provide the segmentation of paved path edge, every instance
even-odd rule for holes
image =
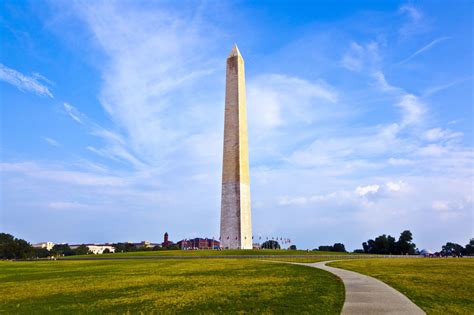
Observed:
[[[327,271],[335,275],[341,279],[344,284],[345,290],[345,299],[341,313],[345,315],[348,314],[407,314],[411,315],[426,314],[422,309],[401,293],[387,284],[375,278],[351,271],[343,269],[327,266],[326,264],[337,260],[326,261],[313,263],[294,263],[297,264],[312,267]]]

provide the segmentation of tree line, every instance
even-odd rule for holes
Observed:
[[[398,241],[393,237],[389,235],[384,234],[379,236],[374,239],[370,239],[366,242],[362,243],[363,251],[359,250],[356,252],[362,252],[372,254],[381,254],[404,255],[416,255],[416,245],[413,241],[413,237],[411,232],[409,230],[405,230],[399,235]]]
[[[455,243],[449,242],[442,246],[442,250],[440,252],[441,255],[446,256],[474,256],[474,238],[472,239],[471,239],[469,243],[464,247],[462,245]]]
[[[405,255],[416,255],[420,254],[420,250],[416,248],[416,244],[413,241],[413,235],[408,229],[402,232],[397,240],[392,236],[383,234],[375,238],[362,243],[363,249],[358,249],[353,252],[357,253],[380,254]],[[437,256],[474,256],[474,239],[471,239],[469,243],[464,247],[459,244],[451,242],[447,242],[441,249],[439,252],[433,253]]]
[[[115,243],[111,245],[115,248],[115,252],[127,252],[146,251],[150,251],[171,250],[178,250],[180,249],[178,245],[176,244],[171,244],[167,246],[164,246],[156,245],[152,247],[142,246],[135,246],[134,244],[125,242],[118,242],[120,243]]]
[[[21,259],[44,258],[54,256],[86,255],[92,253],[86,245],[81,245],[73,249],[67,244],[55,244],[51,250],[44,248],[36,248],[26,241],[22,239],[16,238],[12,235],[5,233],[0,233],[0,259]],[[415,255],[419,253],[413,240],[412,234],[408,229],[402,232],[397,240],[392,236],[383,234],[375,238],[362,243],[363,249],[356,249],[354,253],[381,254],[404,255]],[[467,245],[463,246],[457,243],[449,242],[442,246],[441,250],[436,254],[440,256],[474,256],[474,237]],[[135,246],[129,243],[113,243],[116,252],[125,252],[180,249],[174,244],[167,247],[154,246],[156,247]],[[321,245],[314,251],[346,252],[344,244],[340,243],[336,243],[333,245]],[[263,243],[261,248],[268,249],[281,249],[280,244],[274,240],[270,240]],[[292,245],[289,249],[296,250],[296,246]],[[109,253],[109,249],[105,249],[103,253]]]
[[[73,249],[67,244],[55,244],[51,250],[44,248],[33,247],[30,243],[22,239],[16,238],[13,235],[5,233],[0,233],[0,259],[23,259],[42,258],[64,256],[94,254],[87,245],[83,244],[74,249]],[[115,248],[116,252],[152,251],[155,250],[176,250],[180,248],[175,243],[166,247],[156,246],[152,247],[138,246],[128,243],[115,243],[111,245]],[[110,252],[110,250],[106,248],[103,252],[105,254]]]
[[[20,259],[43,258],[54,256],[60,256],[83,255],[92,253],[86,245],[82,245],[73,250],[69,246],[68,244],[55,244],[51,250],[50,249],[33,247],[30,243],[22,239],[16,238],[13,235],[5,233],[0,233],[0,259]]]

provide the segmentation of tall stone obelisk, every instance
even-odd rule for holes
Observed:
[[[235,44],[227,59],[226,78],[225,111],[222,187],[220,236],[221,234],[221,248],[228,249],[252,249],[252,236],[249,175],[248,144],[244,64],[243,58]]]

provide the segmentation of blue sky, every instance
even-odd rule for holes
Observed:
[[[329,1],[187,2],[161,1],[4,1],[0,4],[1,22],[0,90],[1,94],[1,204],[0,229],[33,242],[45,241],[78,243],[116,241],[160,240],[166,230],[172,240],[199,236],[218,237],[226,56],[236,41],[246,63],[253,226],[255,236],[290,238],[298,247],[309,248],[341,241],[350,249],[360,248],[363,241],[384,233],[398,236],[403,229],[411,229],[418,247],[439,249],[447,240],[465,244],[474,236],[473,201],[473,7],[470,1],[443,2],[347,1],[336,4]]]

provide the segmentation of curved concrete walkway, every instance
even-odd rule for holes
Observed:
[[[425,314],[424,311],[402,294],[388,285],[377,279],[354,272],[337,268],[326,266],[330,261],[302,264],[327,271],[337,276],[343,281],[345,288],[345,300],[341,314]]]

